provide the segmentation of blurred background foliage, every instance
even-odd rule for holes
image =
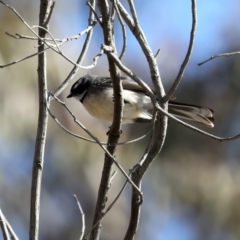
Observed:
[[[200,135],[173,122],[169,126],[166,142],[163,149],[145,176],[143,183],[144,200],[137,239],[192,240],[204,239],[217,240],[231,240],[240,239],[240,191],[239,140],[221,143]],[[211,1],[198,1],[198,24],[194,51],[182,82],[176,94],[178,101],[208,106],[214,110],[216,122],[214,129],[204,129],[213,134],[226,137],[240,133],[240,106],[239,102],[240,82],[240,56],[216,59],[200,67],[196,64],[215,54],[240,50],[239,0]],[[0,70],[0,130],[0,207],[20,238],[27,239],[28,233],[31,174],[38,115],[37,58],[33,58]],[[79,140],[67,134],[49,117],[41,200],[40,239],[77,239],[80,233],[81,219],[73,194],[77,195],[85,213],[87,230],[92,220],[103,162],[104,154],[97,145]],[[161,50],[158,61],[162,79],[167,91],[173,82],[187,50],[191,23],[190,1],[154,1],[135,1],[140,20],[153,51]],[[10,10],[0,4],[0,63],[5,64],[36,52],[37,42],[26,40],[16,40],[5,35],[5,31],[31,36],[30,32]],[[68,1],[58,0],[50,24],[50,30],[54,37],[63,38],[77,34],[87,26],[88,8],[84,1]],[[114,207],[104,219],[102,230],[102,239],[122,239],[128,223],[131,188],[128,186]],[[66,100],[70,85],[60,96],[78,117],[80,121],[102,141],[107,141],[108,124],[93,119],[75,100]],[[139,47],[128,32],[128,48],[123,62],[150,85],[149,72],[146,61]],[[66,77],[73,66],[54,52],[48,51],[48,87],[54,91]],[[134,144],[118,147],[117,158],[126,171],[138,162],[145,149],[148,138]],[[38,1],[12,0],[7,2],[14,7],[31,26],[38,24],[39,6]],[[52,102],[51,109],[61,122],[73,132],[86,136],[69,115],[58,103]],[[96,25],[91,45],[83,65],[88,65],[99,51],[103,39],[100,27]],[[124,126],[121,141],[133,139],[145,133],[150,129],[148,125],[135,124]],[[67,42],[61,49],[72,59],[76,60],[83,44],[84,36],[80,40]],[[112,201],[125,181],[122,174],[118,173],[113,181],[108,203]],[[108,75],[108,66],[105,55],[99,61],[97,66],[88,72],[99,75]],[[116,40],[119,51],[122,43],[121,30],[116,23]],[[74,81],[87,72],[80,69]]]

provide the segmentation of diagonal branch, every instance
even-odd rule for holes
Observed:
[[[85,215],[83,211],[80,203],[76,195],[74,194],[73,196],[75,199],[77,203],[81,216],[82,222],[82,226],[80,236],[80,238],[78,239],[83,240],[84,238],[84,234],[86,226],[85,225]]]
[[[121,52],[119,57],[120,61],[123,57],[126,50],[127,44],[127,37],[125,25],[122,18],[117,5],[116,2],[116,0],[113,0],[113,5],[115,9],[120,23],[122,30],[123,40],[123,44]]]
[[[224,53],[211,56],[210,58],[198,64],[198,66],[200,66],[213,59],[220,57],[231,57],[231,56],[240,54],[240,51],[235,51],[237,52]]]
[[[18,238],[10,224],[2,212],[0,208],[0,222],[3,221],[4,221],[4,222],[6,226],[8,231],[11,235],[10,239],[13,240],[19,240],[19,238]],[[0,226],[3,227],[5,226]]]
[[[3,216],[2,212],[0,208],[0,226],[2,230],[3,238],[5,240],[10,240],[8,231],[7,226],[4,215]]]
[[[196,29],[197,17],[196,4],[196,0],[191,0],[192,4],[192,26],[190,35],[190,39],[188,49],[184,60],[181,66],[178,74],[172,86],[169,91],[166,95],[163,100],[163,102],[168,102],[174,94],[178,87],[180,83],[187,65],[189,61],[193,48],[194,41]]]
[[[79,67],[75,65],[66,78],[62,83],[57,89],[54,93],[55,96],[57,96],[67,87],[69,83],[74,77],[78,71],[79,69]],[[88,50],[92,36],[93,32],[93,28],[91,28],[87,33],[87,34],[83,47],[79,56],[76,62],[77,64],[81,64]],[[89,16],[88,25],[90,26],[94,21],[94,15],[93,11],[90,11]],[[90,2],[91,6],[95,7],[95,0],[91,0]],[[50,97],[50,101],[51,100],[54,98]]]
[[[67,129],[57,118],[51,111],[48,105],[48,111],[53,120],[66,132],[72,136],[85,141],[93,143],[98,144],[95,140],[89,139],[74,133]],[[150,128],[147,133],[135,139],[124,142],[120,142],[113,144],[114,143],[102,142],[98,142],[102,145],[116,146],[117,145],[125,145],[129,144],[134,143],[141,140],[147,136],[152,130],[152,128]],[[52,94],[51,94],[62,106],[63,104],[63,107],[67,109],[67,110],[73,118],[74,120],[77,124],[79,126],[84,130],[86,129],[77,119],[75,115],[70,111],[64,102],[63,102]]]
[[[55,41],[60,42],[55,46],[60,46],[64,43],[71,40],[76,39],[77,39],[84,34],[87,33],[94,27],[97,22],[95,21],[93,21],[88,27],[76,35],[72,36],[62,39],[44,38],[44,41]],[[46,47],[42,52],[37,52],[35,53],[20,59],[14,61],[7,64],[1,65],[0,64],[0,68],[3,68],[20,62],[28,59],[42,53],[43,52],[51,48],[49,47],[52,46],[48,43],[50,46]],[[7,35],[16,39],[24,39],[33,40],[37,40],[40,38],[36,37],[23,36],[21,35],[16,33],[15,35],[9,34],[11,33],[6,32]],[[93,60],[93,64],[92,64],[89,66],[78,66],[81,64],[77,62],[78,65],[77,66],[87,69],[94,68],[92,67],[96,66],[98,58],[102,55],[101,51]]]

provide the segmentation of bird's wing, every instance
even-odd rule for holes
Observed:
[[[128,90],[130,90],[140,92],[145,92],[145,90],[137,83],[131,79],[132,78],[122,76],[121,78],[122,82],[123,89]],[[96,77],[94,80],[94,85],[97,85],[99,87],[113,87],[113,83],[111,78],[109,77],[100,77],[102,78]],[[154,92],[156,92],[153,89],[151,90]]]

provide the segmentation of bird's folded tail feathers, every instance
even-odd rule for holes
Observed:
[[[175,102],[169,102],[169,110],[168,108],[169,113],[170,113],[179,118],[200,123],[208,127],[213,128],[214,126],[213,110],[210,109],[206,107],[203,107],[195,105],[186,104]]]

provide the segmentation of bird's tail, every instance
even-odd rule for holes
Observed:
[[[208,127],[213,128],[214,126],[213,110],[209,109],[210,108],[194,105],[186,104],[175,102],[170,101],[169,104],[169,110],[168,108],[169,113],[170,113],[179,118],[200,123]]]

